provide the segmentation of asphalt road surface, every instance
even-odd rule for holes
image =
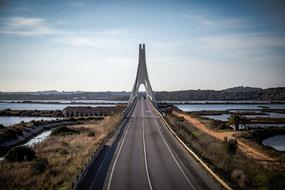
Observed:
[[[149,100],[140,98],[137,102],[133,111],[123,124],[117,135],[105,146],[96,160],[92,164],[86,175],[79,184],[77,189],[82,189],[135,190],[159,189],[166,190],[170,189],[177,190],[206,190],[213,189],[222,189],[199,164],[189,154],[175,138],[171,133],[160,117],[155,108]]]

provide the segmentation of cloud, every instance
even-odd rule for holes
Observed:
[[[49,40],[53,42],[58,43],[75,46],[105,47],[113,46],[123,42],[122,41],[126,36],[130,34],[130,31],[118,28],[100,31],[95,33],[89,34],[83,31],[76,31],[72,32],[64,30],[60,30],[55,28],[46,20],[42,18],[26,17],[13,17],[9,18],[4,18],[0,19],[0,34],[13,35],[24,37],[46,36],[50,36]],[[60,20],[53,23],[53,26],[57,26],[67,22],[69,22],[65,20]]]
[[[184,20],[192,22],[205,27],[219,27],[217,28],[224,27],[231,28],[244,27],[249,26],[247,22],[245,20],[238,18],[230,18],[219,17],[215,15],[211,15],[203,14],[205,15],[194,14],[182,13],[178,15],[178,17]]]
[[[154,49],[161,49],[174,51],[176,49],[181,49],[185,50],[186,49],[190,51],[200,52],[223,51],[234,53],[245,52],[243,53],[259,52],[263,53],[265,52],[272,53],[275,49],[277,53],[281,49],[285,49],[285,36],[269,33],[231,33],[233,34],[213,35],[209,34],[200,36],[190,37],[186,39],[173,41],[157,42],[152,43]]]
[[[40,18],[20,17],[13,17],[11,18],[6,18],[1,20],[3,26],[0,29],[0,34],[6,34],[22,36],[32,36],[47,35],[54,34],[56,31],[51,27],[49,25],[45,19]]]
[[[60,38],[57,38],[53,40],[53,42],[65,44],[75,46],[81,46],[100,47],[107,47],[114,46],[120,44],[120,45],[125,44],[122,42],[130,39],[128,38],[124,38],[128,35],[131,34],[129,31],[121,29],[109,29],[111,30],[100,31],[90,35],[86,34],[76,33],[70,34],[62,33]]]
[[[285,48],[285,40],[284,36],[279,36],[268,34],[250,34],[242,35],[236,34],[238,35],[228,35],[214,36],[210,36],[198,39],[194,48],[194,49],[201,50],[251,50],[260,50],[276,48]]]

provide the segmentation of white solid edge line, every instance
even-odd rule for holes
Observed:
[[[160,134],[160,135],[162,138],[165,144],[174,160],[181,172],[192,188],[196,190],[196,189],[190,181],[186,175],[182,168],[173,154],[168,144],[162,134],[160,129],[159,128],[153,113],[151,112],[153,118],[155,122],[157,128]],[[148,107],[148,104],[147,105]]]
[[[168,128],[176,138],[184,147],[202,166],[219,182],[224,188],[228,190],[232,190],[232,188],[225,183],[222,179],[209,168],[197,155],[185,144],[171,128],[157,109],[155,109],[158,114],[159,114],[163,121],[166,125]]]
[[[145,168],[147,176],[149,186],[150,190],[154,189],[152,187],[152,186],[149,174],[148,168],[146,148],[145,142],[144,127],[144,120],[143,116],[144,118],[143,106],[144,108],[143,103],[143,99],[142,101],[142,124],[143,140],[143,146],[144,156]]]
[[[121,143],[120,146],[118,153],[113,164],[109,179],[108,183],[107,190],[110,190],[111,183],[113,175],[114,170],[119,156],[123,146],[126,136],[127,133],[131,122],[129,121],[127,128]],[[135,111],[134,111],[131,117],[132,118]]]

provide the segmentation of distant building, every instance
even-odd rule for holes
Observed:
[[[103,116],[112,115],[118,109],[115,107],[99,107],[83,106],[73,107],[67,106],[69,107],[64,108],[63,113],[64,117],[74,117],[91,116]]]

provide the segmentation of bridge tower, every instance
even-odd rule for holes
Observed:
[[[151,99],[154,105],[156,105],[156,101],[155,98],[154,93],[152,90],[152,89],[148,76],[146,64],[145,48],[145,44],[139,44],[139,61],[136,78],[129,100],[129,104],[133,103],[136,97],[137,98],[140,85],[143,84],[145,87],[147,96]]]

